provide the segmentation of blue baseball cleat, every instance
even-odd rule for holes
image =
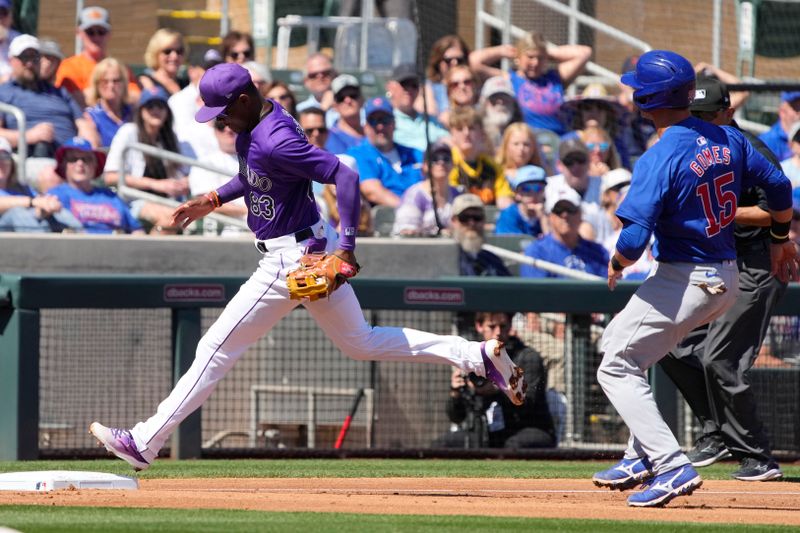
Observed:
[[[686,465],[655,476],[643,486],[642,490],[631,495],[628,499],[628,505],[640,507],[658,507],[663,506],[676,497],[682,495],[690,495],[694,490],[702,485],[702,479],[691,465]]]
[[[633,459],[623,459],[612,467],[606,470],[595,473],[592,480],[596,486],[607,487],[613,490],[625,490],[636,486],[654,475],[651,469],[651,465],[646,457],[640,457]]]

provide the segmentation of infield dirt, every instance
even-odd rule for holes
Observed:
[[[791,482],[748,483],[733,481],[706,481],[691,497],[679,497],[662,509],[629,508],[625,501],[627,493],[597,489],[589,481],[568,479],[413,478],[254,478],[246,479],[142,479],[138,491],[63,490],[47,493],[5,493],[2,498],[6,504],[34,504],[68,506],[114,506],[119,507],[235,509],[269,511],[303,511],[387,514],[515,516],[528,517],[755,524],[779,524],[800,526],[800,484]]]

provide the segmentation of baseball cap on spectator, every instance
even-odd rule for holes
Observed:
[[[452,157],[452,150],[451,146],[441,141],[436,142],[431,144],[428,151],[429,158],[433,158],[435,154],[446,154]]]
[[[81,12],[78,21],[78,26],[80,30],[86,30],[92,27],[101,27],[107,30],[111,29],[109,14],[107,10],[98,6],[90,6],[84,8]]]
[[[546,183],[546,173],[541,167],[533,165],[525,165],[518,168],[515,176],[508,178],[508,180],[512,190],[516,191],[518,187],[526,183],[537,182]]]
[[[236,98],[253,85],[249,71],[237,63],[222,63],[212,67],[205,72],[199,83],[199,91],[204,104],[196,114],[195,119],[199,122],[207,122],[215,118],[227,108]]]
[[[94,150],[91,145],[85,138],[75,136],[64,143],[56,150],[55,158],[56,160],[56,171],[62,178],[66,179],[64,157],[68,150],[76,150],[93,153],[97,162],[95,172],[95,177],[99,177],[103,172],[104,167],[106,160],[106,154],[102,152]]]
[[[271,73],[268,68],[264,65],[255,61],[247,61],[241,65],[251,73],[251,78],[257,85],[261,83],[270,83],[272,79]]]
[[[165,103],[168,103],[169,96],[163,88],[159,87],[153,87],[151,88],[142,90],[138,105],[139,107],[143,107],[147,104],[153,101],[161,101]]]
[[[59,58],[58,59],[63,61],[64,57],[63,53],[61,50],[59,44],[55,41],[51,39],[41,39],[40,42],[40,54],[46,56]]]
[[[800,91],[786,91],[781,93],[781,101],[790,103],[796,100],[800,99]]]
[[[10,11],[12,10],[12,4],[10,0],[0,0],[0,8],[4,8]]]
[[[465,193],[457,196],[453,201],[451,211],[451,216],[456,217],[465,211],[470,208],[479,208],[484,212],[484,204],[478,196],[470,193]]]
[[[40,51],[40,41],[35,37],[28,34],[22,34],[12,40],[9,46],[8,57],[19,57],[25,50],[32,49],[36,51]]]
[[[383,112],[393,116],[393,109],[391,105],[387,99],[383,97],[376,97],[367,101],[365,105],[365,117],[368,117],[374,113],[379,112]]]
[[[713,112],[730,108],[730,98],[728,89],[723,83],[714,78],[703,76],[697,78],[694,97],[689,109],[692,111],[704,111]]]
[[[632,176],[631,172],[624,168],[617,168],[604,173],[601,179],[601,193],[603,193],[610,189],[614,188],[618,189],[626,185],[630,184]]]
[[[502,94],[515,98],[515,94],[510,80],[503,76],[497,76],[489,78],[485,81],[480,94],[480,104],[492,96]]]
[[[360,90],[360,84],[357,78],[350,74],[342,74],[333,79],[331,86],[334,97],[341,91],[345,88],[349,87],[356,88]]]
[[[558,203],[566,202],[579,209],[581,205],[581,198],[578,192],[567,185],[562,185],[552,189],[547,190],[545,194],[545,211],[550,214]]]
[[[576,154],[582,154],[588,158],[589,154],[588,148],[585,145],[579,138],[570,138],[561,142],[559,146],[559,160],[564,161],[569,155]]]
[[[401,83],[405,81],[413,79],[415,80],[419,80],[419,76],[415,65],[411,63],[404,63],[406,64],[401,64],[395,67],[393,71],[390,79],[397,82]]]
[[[206,70],[224,61],[219,51],[213,48],[209,48],[201,55],[190,54],[189,65],[201,67]]]

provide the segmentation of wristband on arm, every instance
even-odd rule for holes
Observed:
[[[219,197],[218,193],[215,191],[210,191],[204,195],[212,204],[215,208],[221,207],[222,204]]]
[[[612,269],[616,272],[620,272],[626,267],[620,263],[615,254],[611,256],[610,262]]]
[[[780,244],[785,242],[789,240],[789,232],[791,221],[783,222],[777,222],[774,218],[772,220],[770,231],[771,242],[775,244]]]

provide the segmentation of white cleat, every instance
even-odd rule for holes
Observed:
[[[524,371],[513,363],[500,341],[494,339],[480,343],[481,354],[485,368],[485,376],[493,381],[500,390],[504,392],[513,403],[518,406],[523,404],[527,385],[524,379]]]

